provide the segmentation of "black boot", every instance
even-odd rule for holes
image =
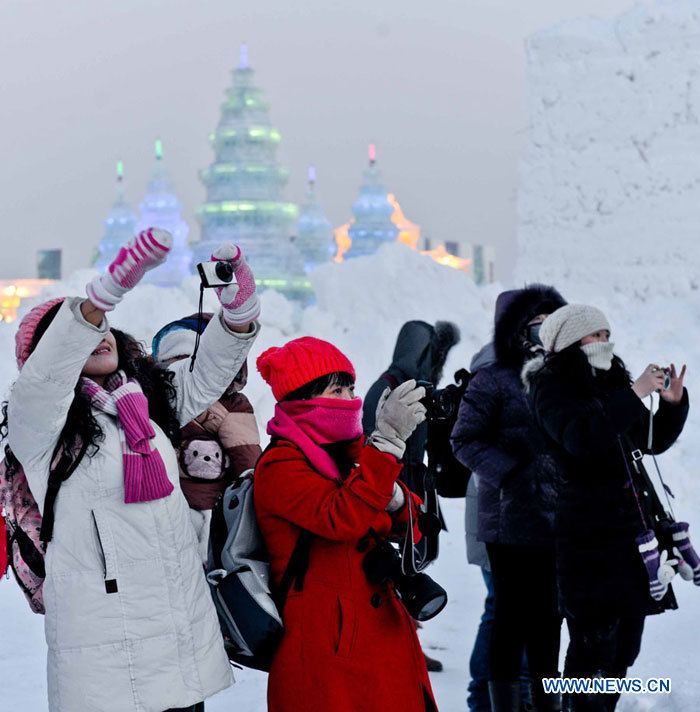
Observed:
[[[536,712],[562,712],[562,700],[561,695],[553,693],[545,693],[541,690],[533,693],[533,707]]]
[[[520,712],[521,704],[520,685],[519,681],[514,682],[504,681],[489,681],[488,685],[491,702],[491,706],[492,712]]]
[[[430,672],[443,672],[443,664],[438,660],[429,656],[425,652],[423,653],[427,669]]]
[[[562,698],[561,694],[555,693],[545,693],[543,688],[541,679],[533,680],[532,691],[532,695],[533,707],[536,712],[562,712]],[[559,677],[559,673],[556,673],[556,677]]]

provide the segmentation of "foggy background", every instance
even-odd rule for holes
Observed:
[[[197,175],[213,158],[207,136],[215,127],[241,42],[247,42],[257,82],[271,105],[272,124],[283,134],[278,157],[292,172],[286,196],[297,203],[304,195],[307,164],[318,166],[318,197],[334,227],[348,220],[366,162],[366,143],[376,141],[386,186],[396,194],[406,214],[430,239],[493,244],[497,250],[497,276],[507,283],[514,262],[517,161],[526,130],[524,37],[563,19],[589,14],[613,15],[631,6],[629,0],[433,0],[386,0],[351,2],[347,0],[255,0],[114,0],[0,0],[0,277],[34,276],[36,248],[64,247],[64,274],[88,264],[115,194],[115,162],[124,159],[127,199],[137,209],[153,164],[152,147],[155,136],[163,138],[166,164],[190,226],[190,240],[200,237],[193,213],[205,195]]]

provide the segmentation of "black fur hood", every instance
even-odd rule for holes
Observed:
[[[526,352],[523,348],[522,339],[523,332],[529,321],[539,314],[545,313],[549,314],[561,307],[566,305],[566,301],[554,287],[540,284],[533,284],[520,289],[510,290],[500,294],[496,303],[494,333],[493,341],[497,360],[500,365],[520,369],[526,358]]]

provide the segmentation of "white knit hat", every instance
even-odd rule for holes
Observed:
[[[576,304],[569,304],[555,311],[547,317],[543,323],[539,334],[546,352],[559,352],[576,343],[587,336],[602,330],[611,331],[610,324],[602,311],[595,306]]]

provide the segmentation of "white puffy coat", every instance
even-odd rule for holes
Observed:
[[[188,707],[231,685],[232,678],[212,600],[203,572],[188,507],[180,489],[176,452],[162,430],[154,423],[157,446],[175,490],[168,498],[125,505],[121,445],[114,417],[94,411],[105,437],[96,456],[86,456],[61,488],[56,501],[54,535],[47,549],[44,591],[46,637],[48,645],[48,691],[50,712],[160,712],[172,707]],[[35,500],[43,507],[50,460],[67,415],[82,367],[109,327],[105,321],[99,329],[87,323],[80,313],[80,300],[66,300],[22,370],[12,390],[9,405],[9,444],[24,468]],[[189,360],[174,364],[178,419],[184,425],[202,412],[224,392],[245,359],[259,328],[245,335],[230,332],[219,318],[213,319],[203,334],[194,372],[189,372]],[[115,579],[117,591],[108,594],[105,581]]]

